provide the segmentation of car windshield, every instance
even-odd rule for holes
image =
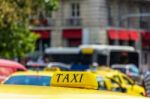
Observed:
[[[4,84],[21,85],[28,85],[43,86],[50,86],[50,83],[51,77],[47,76],[31,76],[27,75],[29,76],[13,76],[9,78],[9,79],[4,82]]]
[[[129,71],[135,74],[139,75],[139,71],[138,68],[137,68],[133,66],[129,68]]]
[[[113,67],[113,69],[121,71],[122,73],[126,73],[126,69],[124,68],[115,67],[114,69]]]

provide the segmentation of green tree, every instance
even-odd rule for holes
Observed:
[[[58,1],[56,0],[0,0],[0,57],[8,58],[21,57],[25,55],[27,53],[34,51],[35,47],[35,43],[38,37],[36,34],[32,33],[31,32],[28,28],[29,24],[29,16],[31,16],[35,14],[40,10],[51,11],[55,10],[58,6]]]

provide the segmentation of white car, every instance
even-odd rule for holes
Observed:
[[[65,63],[55,62],[51,62],[46,66],[49,68],[54,67],[58,67],[62,70],[70,70],[70,65],[64,64]]]
[[[139,76],[140,74],[139,69],[133,64],[121,65],[123,64],[115,64],[117,65],[112,65],[112,68],[120,71],[128,75],[129,76]]]

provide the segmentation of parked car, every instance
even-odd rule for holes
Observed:
[[[112,69],[118,70],[122,72],[123,73],[124,73],[130,77],[134,80],[140,82],[137,80],[141,79],[140,74],[140,72],[136,65],[132,64],[123,65],[121,64],[115,64],[117,65],[112,65]]]
[[[102,75],[110,79],[112,84],[112,88],[120,88],[120,87],[126,90],[125,93],[131,94],[134,95],[140,95],[144,96],[146,95],[145,92],[144,88],[141,86],[135,83],[134,80],[133,80],[129,77],[123,73],[117,70],[109,69],[105,69],[103,70],[99,70],[95,73],[98,75]]]
[[[5,79],[10,75],[15,72],[20,71],[25,71],[28,69],[26,68],[25,67],[25,66],[17,62],[11,60],[1,59],[0,60],[0,82],[1,82]]]
[[[66,64],[58,62],[50,62],[47,67],[47,68],[51,68],[56,67],[60,68],[60,70],[66,71],[70,70],[70,66]]]
[[[49,86],[35,86],[29,85],[31,86],[25,85],[5,85],[1,84],[0,87],[0,99],[149,99],[149,98],[133,95],[132,96],[127,94],[125,94],[118,92],[105,91],[97,90],[98,88],[98,84],[96,78],[96,76],[90,73],[86,72],[58,72],[55,74],[53,74],[53,76],[51,80],[51,85]]]

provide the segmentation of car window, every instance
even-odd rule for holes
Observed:
[[[122,76],[123,79],[125,84],[127,84],[131,85],[132,83],[132,82],[128,77],[124,76]]]
[[[105,82],[103,78],[101,77],[97,77],[98,85],[98,89],[101,90],[107,90],[107,87]]]
[[[114,74],[113,79],[119,83],[122,83],[120,77],[116,75],[115,76]],[[115,81],[114,83],[116,83]],[[112,81],[112,83],[113,83],[113,82]]]
[[[129,70],[129,72],[134,73],[138,75],[139,75],[139,70],[135,67],[130,67]]]
[[[50,83],[51,77],[47,76],[13,76],[11,77],[3,83],[6,84],[20,85],[29,85],[44,86],[50,86]]]

